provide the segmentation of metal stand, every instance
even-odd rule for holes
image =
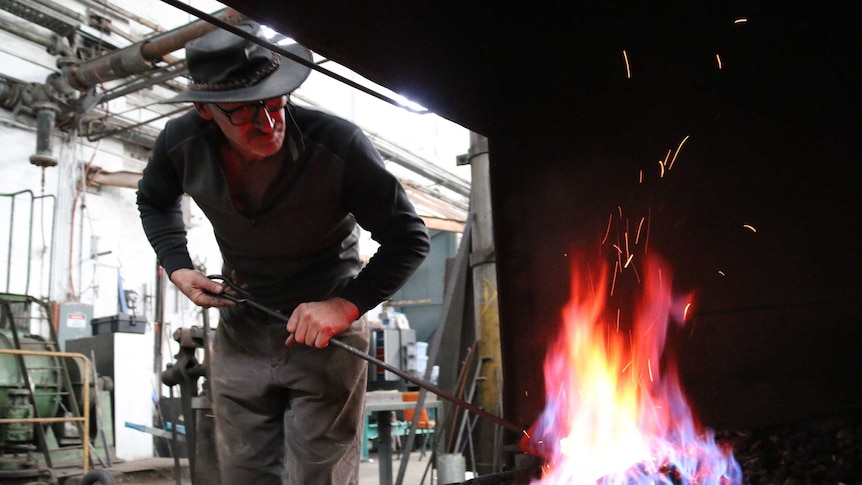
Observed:
[[[198,379],[207,375],[205,366],[198,362],[195,355],[197,348],[205,348],[208,332],[198,327],[179,328],[172,337],[180,344],[180,351],[175,357],[175,362],[162,373],[162,382],[168,386],[179,385],[182,411],[185,418],[186,439],[190,472],[193,485],[217,485],[221,484],[217,457],[215,451],[214,428],[210,412],[211,408],[205,382],[204,391],[198,394]],[[208,319],[204,312],[205,327],[208,331]]]

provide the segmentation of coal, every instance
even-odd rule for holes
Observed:
[[[716,433],[716,440],[730,445],[743,473],[743,485],[862,485],[862,410],[854,409],[754,431],[720,431]]]
[[[819,416],[756,430],[717,430],[715,436],[717,442],[732,447],[733,455],[742,468],[742,485],[862,485],[862,409],[851,409],[824,416]],[[468,481],[463,485],[528,485],[540,476],[540,468],[529,469],[484,476]],[[670,466],[656,477],[655,483],[688,484]]]

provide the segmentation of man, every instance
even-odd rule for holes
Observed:
[[[177,288],[200,307],[221,307],[209,377],[211,387],[222,481],[225,485],[306,484],[353,484],[357,482],[367,363],[328,344],[332,337],[365,351],[368,347],[368,328],[362,315],[395,292],[421,263],[430,248],[427,232],[397,180],[385,170],[379,154],[356,126],[330,115],[290,104],[287,96],[305,80],[310,69],[229,32],[218,30],[186,44],[187,64],[193,83],[171,102],[194,102],[195,110],[167,123],[158,139],[139,185],[138,202],[143,226],[163,268]],[[257,301],[290,316],[287,324],[217,297],[226,288],[194,270],[188,253],[180,204],[183,192],[192,197],[211,221],[224,261],[224,272]],[[381,247],[364,268],[358,252],[358,224],[369,231]],[[237,27],[260,37],[260,25],[246,21]],[[309,51],[295,44],[291,51],[311,60]]]

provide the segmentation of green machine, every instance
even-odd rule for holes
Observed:
[[[57,357],[34,355],[21,356],[6,354],[0,354],[0,409],[5,409],[10,406],[20,406],[17,398],[12,396],[20,396],[22,391],[26,394],[27,390],[19,365],[19,360],[23,359],[28,370],[30,382],[35,400],[36,410],[39,416],[56,416],[61,399],[62,382],[61,363]],[[19,337],[21,350],[45,351],[49,352],[55,350],[44,338],[33,335]],[[0,349],[16,349],[10,330],[0,329]],[[6,435],[0,436],[0,442],[8,442]]]
[[[0,421],[0,482],[4,485],[53,485],[65,483],[64,478],[81,476],[85,458],[91,465],[94,460],[111,463],[110,450],[113,445],[112,430],[98,429],[97,423],[112,423],[110,416],[102,415],[102,420],[97,419],[97,402],[101,412],[110,412],[110,389],[99,389],[92,368],[87,369],[80,359],[59,356],[56,344],[51,339],[25,332],[17,318],[23,313],[19,307],[13,312],[13,304],[42,305],[42,315],[49,315],[47,305],[30,297],[0,294]],[[86,434],[81,420],[85,372],[89,373],[89,426]],[[90,457],[84,457],[83,435],[91,437],[86,447],[90,450]],[[46,419],[47,422],[33,423],[31,419]]]

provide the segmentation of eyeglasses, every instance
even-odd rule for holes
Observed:
[[[267,99],[243,105],[235,109],[227,110],[215,103],[210,103],[225,115],[227,116],[231,124],[235,126],[243,125],[252,122],[258,114],[262,106],[268,113],[274,113],[284,108],[287,103],[287,96],[281,96]]]

